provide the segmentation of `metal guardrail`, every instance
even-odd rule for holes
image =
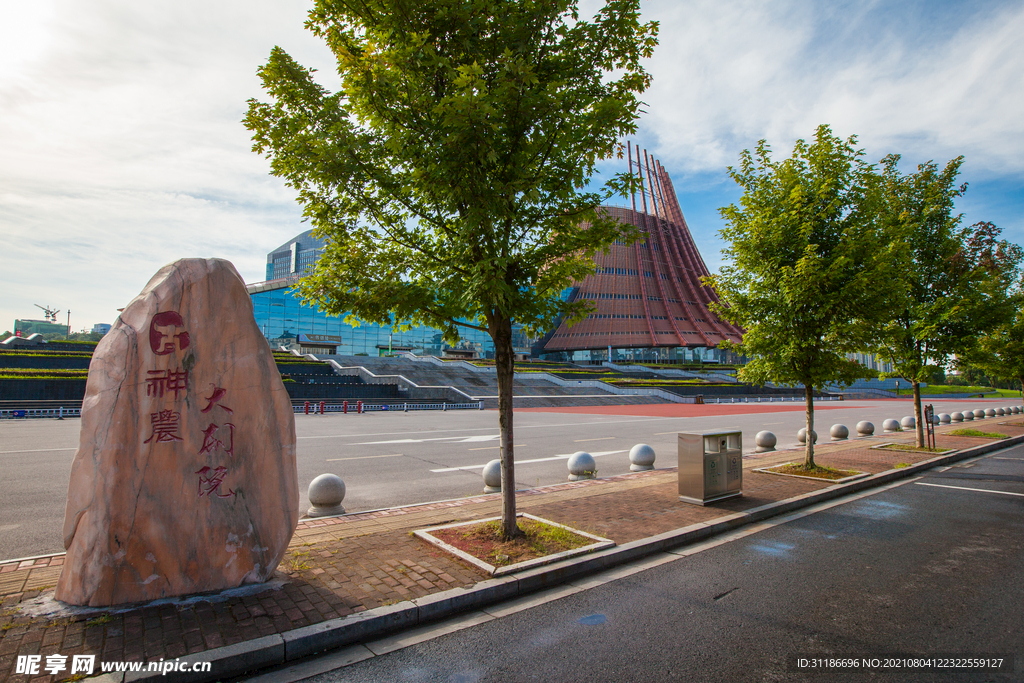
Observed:
[[[357,401],[327,404],[310,403],[308,409],[303,405],[293,405],[293,414],[351,413],[378,412],[403,412],[429,410],[439,410],[443,411],[456,410],[483,410],[483,402],[463,403],[419,403],[361,404]]]
[[[66,417],[81,417],[81,408],[72,408],[60,407],[58,408],[36,408],[14,409],[0,409],[0,419],[46,418],[63,419]]]
[[[798,402],[802,403],[806,401],[804,396],[757,396],[753,397],[749,396],[731,397],[709,397],[705,395],[702,401],[706,404],[750,403]],[[843,401],[843,396],[814,396],[814,402],[831,401]]]

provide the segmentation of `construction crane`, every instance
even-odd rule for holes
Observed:
[[[48,307],[41,306],[37,304],[33,304],[37,307],[44,310],[45,318],[52,323],[56,323],[56,317],[60,310],[51,309]]]

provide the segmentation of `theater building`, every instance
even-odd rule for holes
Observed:
[[[596,310],[572,328],[562,321],[540,339],[531,340],[517,327],[513,333],[517,355],[580,362],[616,361],[675,362],[735,362],[737,358],[716,348],[723,340],[739,342],[743,331],[717,317],[709,306],[718,299],[714,291],[700,280],[709,273],[686,224],[669,176],[656,159],[628,144],[627,161],[642,183],[642,192],[630,198],[631,208],[607,206],[600,209],[620,220],[638,227],[644,237],[631,245],[619,243],[595,257],[598,271],[572,286],[564,295],[573,300],[590,300]],[[323,249],[323,245],[306,231],[267,255],[267,281],[248,285],[258,323],[271,344],[350,355],[376,355],[406,350],[425,355],[494,358],[493,344],[486,333],[462,328],[463,341],[452,349],[441,343],[441,332],[423,327],[404,332],[369,324],[351,326],[343,320],[302,304],[290,290]]]

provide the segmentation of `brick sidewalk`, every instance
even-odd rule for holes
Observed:
[[[0,565],[0,680],[23,681],[27,677],[12,674],[17,655],[93,654],[103,661],[147,661],[173,658],[289,630],[457,587],[468,587],[488,577],[483,572],[410,535],[410,531],[432,525],[500,515],[500,495],[490,495],[327,519],[301,521],[272,583],[210,595],[108,610],[75,610],[37,618],[24,613],[42,601],[56,608],[51,596],[63,562],[63,555]],[[678,502],[676,468],[532,489],[517,494],[517,509],[625,543],[827,487],[832,483],[753,472],[756,467],[802,460],[802,451],[792,450],[745,456],[743,495],[705,508]],[[900,433],[818,445],[815,460],[824,465],[875,473],[929,458],[930,454],[870,448],[886,442],[911,443],[913,434]],[[1017,417],[939,427],[938,446],[960,449],[992,441],[984,438],[946,436],[942,433],[963,427],[1015,436],[1024,434],[1024,423]],[[31,680],[62,680],[62,676],[41,676]]]

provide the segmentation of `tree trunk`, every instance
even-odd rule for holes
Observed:
[[[814,419],[813,386],[808,381],[805,385],[806,417],[806,431],[805,468],[815,468],[814,455]]]
[[[916,428],[916,448],[925,448],[924,432],[925,424],[924,425],[920,388],[920,382],[914,380],[912,383],[913,391]]]
[[[499,318],[493,326],[491,335],[495,345],[495,353],[498,389],[498,404],[500,435],[501,487],[502,499],[502,539],[507,540],[523,535],[517,524],[516,515],[513,425],[514,350],[512,345],[511,320],[507,318]]]

